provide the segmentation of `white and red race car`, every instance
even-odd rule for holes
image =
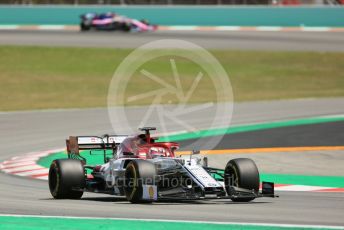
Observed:
[[[206,199],[231,199],[232,201],[247,202],[259,197],[274,197],[274,184],[270,182],[263,182],[261,192],[259,174],[255,163],[251,159],[243,158],[230,160],[224,169],[220,169],[209,167],[207,158],[201,158],[196,154],[200,152],[193,151],[188,155],[179,157],[175,155],[180,144],[173,142],[158,142],[156,138],[151,138],[150,131],[156,129],[151,127],[139,129],[145,133],[131,136],[122,135],[105,135],[101,137],[93,136],[72,136],[66,141],[67,145],[68,159],[57,159],[52,162],[49,172],[49,186],[52,196],[57,199],[76,199],[81,198],[84,192],[102,193],[125,197],[131,203],[150,202],[161,200],[183,200]],[[88,165],[82,154],[90,154],[101,151],[104,156],[104,163],[100,165]]]

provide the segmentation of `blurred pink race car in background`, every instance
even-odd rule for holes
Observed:
[[[140,32],[149,31],[153,31],[157,30],[157,25],[152,25],[146,20],[139,20],[130,18],[110,12],[108,13],[97,14],[95,13],[87,13],[80,16],[81,20],[80,25],[80,31],[88,31],[92,29],[99,30],[103,30],[114,31],[116,30],[130,32],[128,31]]]

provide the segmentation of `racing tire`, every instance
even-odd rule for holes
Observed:
[[[255,191],[257,194],[259,190],[260,181],[259,176],[259,172],[257,167],[253,160],[246,158],[238,158],[236,159],[230,160],[227,164],[225,168],[225,187],[228,194],[230,193],[229,188],[231,186],[233,186],[241,188]],[[231,198],[232,201],[237,202],[248,202],[253,200],[256,198],[250,197],[244,198]]]
[[[80,160],[70,159],[62,159],[58,160],[54,160],[50,166],[48,179],[49,183],[49,188],[52,196],[56,199],[80,199],[83,194],[83,190],[85,187],[85,173],[82,162]]]
[[[92,28],[91,27],[83,23],[80,23],[80,30],[83,31],[88,31]]]
[[[131,30],[131,26],[132,28],[131,24],[125,23],[122,25],[122,31],[126,32],[130,32]]]
[[[155,181],[157,173],[154,163],[140,159],[137,159],[132,161],[127,165],[125,173],[125,181],[124,190],[127,200],[133,203],[148,203],[153,202],[150,200],[143,200],[143,184],[151,185],[155,185],[156,183]]]

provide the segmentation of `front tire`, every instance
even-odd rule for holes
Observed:
[[[85,187],[85,172],[81,161],[72,159],[62,159],[58,160],[54,160],[51,165],[49,171],[49,175],[48,179],[49,183],[49,188],[52,196],[56,199],[77,199],[81,198],[83,194],[83,190]]]
[[[259,190],[260,179],[259,181],[259,172],[257,167],[253,160],[246,158],[240,158],[234,159],[229,161],[226,166],[225,171],[225,184],[226,190],[229,195],[230,192],[228,187],[233,186],[250,190],[254,190],[257,194]],[[248,198],[232,198],[232,201],[237,202],[248,202],[254,200],[255,198],[250,197]]]
[[[80,23],[80,30],[83,31],[88,31],[92,28],[90,26],[85,24],[86,23],[81,22],[83,23]]]
[[[143,160],[134,160],[127,164],[125,175],[125,182],[124,189],[127,200],[133,203],[146,203],[152,201],[147,200],[143,200],[143,184],[150,185],[155,185],[156,174],[156,168],[154,163]]]

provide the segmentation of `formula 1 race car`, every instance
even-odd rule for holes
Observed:
[[[57,159],[52,162],[49,172],[49,186],[52,196],[57,199],[80,199],[85,191],[89,192],[102,193],[125,197],[129,201],[133,203],[151,202],[159,200],[178,200],[215,199],[225,198],[237,202],[247,202],[259,197],[274,197],[274,183],[268,182],[262,182],[262,191],[259,191],[260,185],[259,173],[255,164],[251,159],[241,158],[230,160],[224,169],[208,167],[206,158],[201,159],[198,155],[199,151],[193,151],[188,155],[176,156],[176,151],[179,147],[179,143],[171,142],[158,142],[156,138],[151,137],[150,131],[156,129],[151,127],[140,128],[144,133],[131,136],[122,135],[86,136],[72,136],[66,140],[68,159]],[[104,156],[104,165],[88,165],[82,154],[87,153],[91,154],[100,150]],[[110,151],[111,157],[108,157]]]
[[[90,13],[84,14],[80,16],[81,20],[80,25],[80,31],[87,31],[91,29],[102,30],[114,31],[116,30],[128,32],[131,31],[140,32],[149,31],[153,31],[157,30],[157,25],[150,25],[147,20],[140,20],[130,18],[110,12],[111,13],[101,13],[103,14]]]

